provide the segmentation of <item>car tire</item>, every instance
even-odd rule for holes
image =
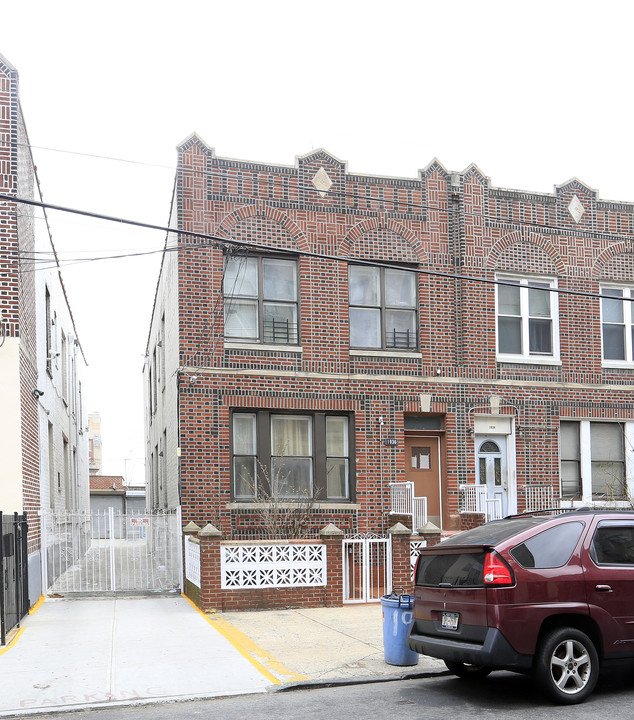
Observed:
[[[535,659],[534,672],[537,681],[545,693],[552,699],[561,704],[574,704],[582,702],[594,691],[599,675],[599,663],[597,651],[591,639],[583,632],[574,628],[559,628],[548,633],[541,642]]]
[[[462,679],[474,680],[481,679],[489,675],[492,670],[490,667],[445,660],[445,664],[449,671]]]

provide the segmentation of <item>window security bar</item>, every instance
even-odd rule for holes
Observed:
[[[400,331],[393,329],[388,332],[386,338],[386,346],[390,348],[402,348],[413,349],[417,347],[417,332],[410,330]]]
[[[287,320],[263,320],[264,332],[264,338],[266,342],[281,343],[297,343],[297,324],[291,323]]]

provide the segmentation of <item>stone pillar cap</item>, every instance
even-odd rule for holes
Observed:
[[[186,534],[194,534],[200,532],[201,528],[195,523],[191,521],[184,527],[182,532]]]
[[[320,530],[320,536],[325,537],[323,536],[330,537],[343,536],[344,532],[338,528],[338,527],[331,523]]]
[[[388,531],[389,534],[396,535],[411,535],[411,529],[407,527],[402,523],[398,522],[392,527]]]
[[[221,531],[211,524],[207,524],[199,533],[199,537],[222,537]]]

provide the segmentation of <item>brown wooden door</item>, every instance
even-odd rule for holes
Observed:
[[[405,480],[413,482],[415,489],[415,497],[427,497],[428,518],[440,527],[441,515],[440,481],[441,475],[440,471],[439,440],[438,436],[405,436]]]

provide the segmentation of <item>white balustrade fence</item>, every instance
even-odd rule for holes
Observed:
[[[425,540],[410,541],[410,563],[412,583],[415,579],[416,564],[421,551],[423,548],[427,547],[427,541]]]
[[[305,543],[285,544],[238,544],[221,546],[221,589],[244,589],[248,588],[325,586],[327,582],[326,546],[322,544],[311,544]]]

